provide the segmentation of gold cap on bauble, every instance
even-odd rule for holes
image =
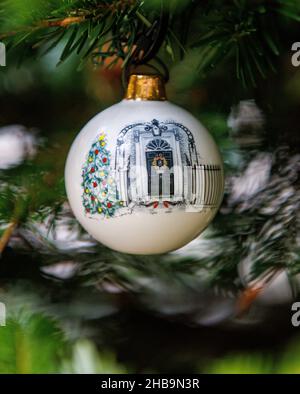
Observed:
[[[166,95],[164,82],[161,76],[159,75],[132,74],[129,79],[127,90],[125,95],[125,99],[129,100],[162,101],[166,101]]]

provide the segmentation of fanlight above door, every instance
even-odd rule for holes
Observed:
[[[160,151],[167,150],[171,150],[171,147],[168,142],[162,139],[158,139],[158,138],[149,142],[146,147],[148,151],[149,150]]]

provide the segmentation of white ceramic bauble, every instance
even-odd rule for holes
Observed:
[[[72,145],[67,160],[65,171],[66,190],[71,207],[75,216],[88,233],[101,243],[115,250],[135,254],[158,254],[178,249],[192,240],[202,232],[215,216],[223,196],[223,169],[222,162],[217,146],[208,132],[193,116],[183,109],[163,99],[163,95],[154,96],[149,90],[141,94],[135,94],[133,99],[125,99],[100,113],[90,120],[78,135]],[[135,86],[144,83],[155,87],[157,77],[135,75],[131,77]]]

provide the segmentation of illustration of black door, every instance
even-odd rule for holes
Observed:
[[[148,195],[156,198],[162,197],[166,198],[170,197],[174,195],[174,185],[173,162],[173,156],[171,150],[164,151],[160,150],[155,151],[150,151],[146,152],[146,158],[148,178]]]

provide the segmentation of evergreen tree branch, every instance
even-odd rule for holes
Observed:
[[[29,26],[18,29],[20,30],[15,31],[7,32],[9,33],[0,34],[0,40],[2,40],[6,38],[14,36],[19,33],[31,31],[37,29],[42,29],[50,27],[67,27],[71,25],[83,22],[83,21],[87,19],[83,16],[71,16],[66,18],[52,21],[53,20],[47,20],[39,22],[36,26]]]
[[[18,221],[14,219],[12,222],[10,222],[0,239],[0,255],[2,254],[10,239],[18,225]]]
[[[23,32],[27,32],[32,31],[38,29],[40,29],[52,27],[67,27],[74,24],[78,24],[86,20],[87,19],[83,16],[77,16],[79,17],[73,16],[75,17],[69,17],[63,18],[65,19],[50,21],[52,20],[46,20],[39,22],[36,26],[24,27],[17,31],[14,31],[10,32],[0,35],[0,39],[3,39],[11,37]]]
[[[237,314],[240,316],[248,311],[257,298],[272,282],[277,276],[277,275],[281,273],[283,269],[273,268],[266,271],[259,277],[249,284],[247,288],[242,291],[242,293],[238,299],[237,304]]]
[[[209,2],[195,2],[191,0],[179,5],[180,2],[166,3],[170,16],[167,28],[168,33],[161,47],[173,62],[185,56],[190,47],[198,50],[198,63],[195,70],[202,76],[206,76],[210,71],[224,62],[235,65],[237,77],[245,87],[250,85],[255,86],[258,78],[266,78],[268,73],[276,71],[273,59],[280,54],[280,35],[276,32],[290,19],[296,23],[300,21],[300,7],[296,0],[285,2],[281,0],[270,2],[266,0],[253,1],[249,0],[226,1],[216,0]],[[137,39],[146,31],[159,16],[160,8],[157,1],[128,0],[124,1],[116,0],[112,1],[74,0],[49,2],[33,3],[33,12],[30,13],[23,3],[16,6],[12,0],[0,1],[0,39],[7,41],[8,47],[24,46],[34,54],[41,47],[46,47],[45,54],[63,41],[64,47],[59,63],[63,62],[73,54],[77,54],[82,63],[91,58],[94,64],[115,64],[120,58],[124,65],[128,62]],[[109,39],[111,44],[105,46]],[[108,63],[107,58],[113,58]]]

